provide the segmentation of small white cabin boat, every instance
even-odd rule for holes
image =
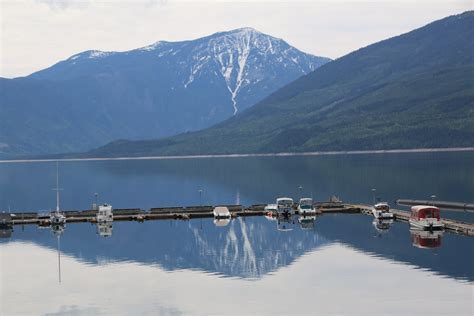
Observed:
[[[314,208],[313,203],[313,199],[311,198],[301,198],[299,202],[298,209],[298,213],[301,215],[308,214],[312,214],[316,213],[316,210]]]
[[[268,213],[269,212],[277,212],[277,204],[269,204],[265,206],[264,211]]]
[[[224,206],[217,206],[219,207],[215,207],[213,211],[213,214],[215,218],[230,218],[231,216],[231,214],[228,208]]]
[[[276,201],[277,206],[277,210],[278,214],[286,215],[290,215],[292,213],[293,209],[293,203],[294,205],[293,199],[285,197],[281,197],[283,198],[278,198]]]
[[[96,219],[97,217],[97,222],[109,222],[113,221],[113,209],[111,205],[107,204],[102,204],[104,205],[99,205],[97,214]]]
[[[377,219],[393,219],[394,216],[392,212],[390,212],[390,208],[387,202],[381,202],[376,204],[375,204],[372,210],[373,216]]]
[[[418,205],[411,207],[411,215],[409,220],[410,226],[420,229],[427,229],[431,230],[438,229],[442,229],[444,226],[440,219],[440,209],[434,206]]]

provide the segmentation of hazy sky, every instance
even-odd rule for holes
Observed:
[[[236,1],[218,0],[198,1],[170,0],[0,0],[0,76],[9,78],[26,75],[49,66],[79,52],[90,49],[124,51],[148,45],[159,40],[173,41],[198,38],[215,32],[247,26],[253,27],[260,31],[283,39],[303,51],[317,55],[337,58],[359,48],[386,38],[406,32],[440,18],[473,9],[472,0],[329,0],[295,1],[245,0]]]

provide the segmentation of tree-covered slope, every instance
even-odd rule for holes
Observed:
[[[474,146],[474,13],[470,11],[443,19],[411,32],[368,46],[327,64],[277,91],[253,107],[234,117],[206,130],[164,139],[132,142],[124,141],[114,142],[87,154],[94,156],[196,154],[219,153],[245,153],[369,149],[457,147]]]
[[[88,150],[119,138],[138,139],[166,137],[188,131],[195,131],[214,125],[253,105],[286,84],[312,71],[330,60],[301,52],[284,41],[247,27],[227,32],[221,32],[200,39],[178,42],[161,41],[149,46],[125,52],[86,51],[75,55],[48,68],[23,78],[7,79],[0,78],[0,155],[17,155],[40,154]]]

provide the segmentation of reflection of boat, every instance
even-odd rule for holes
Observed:
[[[230,218],[231,216],[231,214],[228,208],[223,206],[217,206],[219,207],[215,207],[213,211],[213,214],[215,218]]]
[[[313,203],[313,199],[311,198],[301,198],[299,202],[298,208],[298,212],[300,215],[307,214],[312,214],[316,213],[316,210],[314,208]]]
[[[103,204],[98,207],[97,218],[97,222],[109,222],[113,221],[113,209],[111,205],[107,204]]]
[[[11,228],[13,227],[5,226],[0,226],[0,238],[10,238],[12,234],[13,229]]]
[[[283,198],[278,198],[276,201],[277,206],[277,210],[278,214],[288,215],[292,213],[293,207],[293,203],[294,205],[293,199],[285,197],[281,197]]]
[[[0,213],[0,238],[7,238],[11,237],[12,231],[12,217],[10,213]]]
[[[64,231],[65,229],[65,225],[63,224],[55,224],[51,226],[51,229],[54,235],[56,235],[57,239],[58,262],[58,282],[61,283],[61,265],[60,246],[60,237]]]
[[[111,221],[103,221],[101,222],[97,222],[97,233],[102,237],[111,237],[112,235],[113,228],[112,223]]]
[[[374,227],[379,233],[386,232],[388,231],[393,223],[393,219],[379,219],[375,218],[372,223]]]
[[[443,230],[430,231],[411,228],[410,231],[412,244],[414,247],[427,249],[440,247],[443,233]]]
[[[230,222],[230,218],[215,218],[214,221],[215,226],[219,227],[223,227],[228,225]]]
[[[409,220],[410,226],[421,229],[427,229],[431,230],[438,229],[442,229],[444,226],[440,219],[440,209],[434,206],[417,205],[411,207],[411,215]]]
[[[390,208],[387,202],[380,202],[376,204],[375,204],[372,210],[373,216],[377,219],[392,219],[394,216],[392,212],[390,212]]]
[[[54,225],[58,225],[63,224],[66,222],[66,217],[60,212],[59,205],[59,191],[63,189],[59,189],[59,179],[58,166],[58,162],[56,165],[56,188],[52,189],[56,191],[56,208],[55,212],[50,214],[50,223]]]
[[[300,223],[300,228],[304,230],[307,229],[314,229],[315,224],[316,216],[312,215],[314,216],[300,216],[298,219],[299,225]]]
[[[291,217],[292,216],[278,216],[277,221],[277,230],[280,231],[284,232],[287,231],[292,231],[294,222]]]

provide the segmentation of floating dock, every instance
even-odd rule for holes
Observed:
[[[187,220],[194,218],[214,218],[214,206],[205,206],[165,207],[153,208],[147,210],[143,210],[139,208],[113,209],[113,221],[136,221],[141,222],[151,220],[164,220],[168,219]],[[318,202],[314,204],[316,211],[316,215],[332,213],[356,213],[371,214],[372,206],[360,204],[350,204],[339,202]],[[3,225],[6,226],[35,224],[41,226],[50,226],[49,214],[40,214],[36,212],[16,212],[6,214],[2,217]],[[269,215],[265,208],[266,204],[257,204],[246,207],[240,205],[219,205],[228,208],[232,218],[247,216],[258,216]],[[83,210],[81,211],[61,211],[66,217],[66,223],[92,222],[97,223],[97,210]],[[445,230],[455,233],[468,236],[474,236],[474,223],[469,223],[448,219],[441,219],[445,226]],[[396,221],[407,222],[410,216],[409,212],[401,210],[391,209]],[[298,205],[296,204],[292,207],[296,211]]]

